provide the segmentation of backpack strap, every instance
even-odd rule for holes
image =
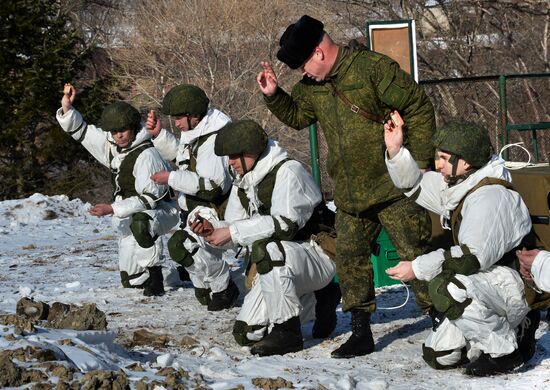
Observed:
[[[501,185],[510,190],[515,191],[513,184],[503,179],[488,177],[486,177],[476,184],[473,188],[468,191],[460,201],[458,205],[452,213],[451,218],[451,229],[454,243],[458,246],[458,231],[459,231],[462,218],[461,213],[465,200],[469,195],[478,189],[484,186],[489,185]]]

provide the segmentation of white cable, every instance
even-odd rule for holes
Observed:
[[[378,307],[377,305],[377,309],[382,310],[393,310],[398,309],[404,307],[407,303],[410,297],[410,291],[407,285],[402,281],[401,282],[405,287],[407,294],[405,301],[400,305],[392,307]]]
[[[526,167],[545,166],[549,164],[545,163],[540,163],[536,164],[531,162],[532,157],[530,152],[523,146],[524,142],[519,142],[515,143],[509,144],[503,146],[503,147],[499,153],[500,158],[504,159],[502,155],[505,150],[513,146],[521,148],[528,156],[528,162],[523,162],[505,161],[505,167],[511,170],[516,170],[521,169]]]

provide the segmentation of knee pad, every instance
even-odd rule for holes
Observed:
[[[437,351],[423,344],[422,349],[422,356],[425,362],[431,367],[435,369],[448,369],[455,368],[467,362],[468,361],[466,348],[447,350],[441,351]]]
[[[250,340],[247,335],[247,334],[255,331],[260,329],[265,326],[257,325],[248,325],[245,321],[236,320],[233,329],[232,333],[237,343],[242,346],[249,346],[257,342],[259,340]]]
[[[130,229],[136,241],[140,246],[144,248],[148,248],[152,247],[155,243],[157,236],[152,236],[149,230],[150,226],[149,221],[153,219],[147,214],[142,212],[138,212],[132,216],[132,221],[130,224]]]
[[[130,281],[133,279],[139,278],[145,272],[140,272],[136,274],[130,275],[125,271],[120,271],[121,283],[124,289],[125,288],[142,288],[142,285],[132,285]]]
[[[196,288],[195,286],[194,293],[195,291],[195,296],[199,302],[200,303],[205,306],[209,304],[211,300],[211,295],[210,297],[211,289],[205,288]]]
[[[259,274],[265,274],[271,271],[274,266],[283,266],[285,263],[285,256],[284,249],[279,241],[274,240],[270,239],[263,239],[257,241],[252,244],[251,255],[251,261],[256,264],[256,269]],[[277,245],[282,254],[283,260],[272,260],[267,247],[271,242]]]
[[[449,320],[457,320],[463,313],[465,308],[473,301],[470,297],[463,302],[459,302],[455,300],[449,292],[448,289],[449,284],[451,283],[462,289],[466,290],[465,286],[455,277],[455,272],[448,270],[444,270],[429,283],[429,294],[432,299],[434,307],[441,313],[444,313]]]
[[[185,248],[184,243],[186,239],[189,239],[196,243],[196,241],[193,237],[188,235],[186,231],[182,230],[177,230],[168,241],[168,245],[167,243],[169,253],[172,259],[179,264],[185,267],[191,266],[194,262],[193,255],[198,251],[198,246],[194,251],[190,252]]]
[[[131,288],[130,279],[128,273],[125,271],[120,271],[121,283],[124,289],[125,288]]]

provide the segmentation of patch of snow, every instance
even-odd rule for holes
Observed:
[[[27,199],[0,201],[0,264],[3,270],[0,276],[0,314],[12,314],[19,298],[28,297],[50,303],[57,301],[69,304],[95,303],[107,316],[108,331],[80,331],[37,328],[36,333],[16,335],[14,326],[0,326],[0,348],[4,350],[34,345],[46,347],[81,372],[101,368],[125,371],[132,384],[144,377],[158,380],[157,369],[164,367],[185,370],[191,378],[200,378],[203,386],[218,390],[236,388],[255,389],[252,378],[283,378],[299,389],[363,389],[372,390],[395,389],[546,389],[550,383],[550,335],[547,322],[543,321],[537,333],[538,343],[534,358],[526,365],[507,375],[485,378],[471,378],[464,375],[461,369],[438,371],[429,367],[421,357],[422,346],[431,324],[430,320],[419,312],[412,295],[403,307],[393,310],[378,310],[372,317],[372,328],[376,345],[375,353],[352,359],[332,359],[329,354],[350,336],[350,315],[339,310],[337,327],[331,338],[324,340],[311,339],[311,323],[303,325],[304,350],[282,356],[257,357],[250,354],[250,349],[236,344],[231,332],[239,307],[219,312],[209,312],[195,300],[192,284],[179,282],[175,265],[167,255],[163,265],[166,293],[163,297],[143,297],[142,290],[121,288],[118,268],[117,239],[109,218],[91,217],[88,212],[90,205],[63,195],[49,197],[36,193]],[[399,285],[377,289],[377,303],[381,308],[398,306],[407,300],[407,290]],[[166,334],[170,340],[165,347],[131,346],[133,332],[143,328],[159,335]],[[229,254],[226,259],[230,263],[234,279],[241,282],[242,261]],[[196,345],[179,345],[185,335],[197,341]],[[136,363],[143,367],[143,372],[132,371],[126,367]]]

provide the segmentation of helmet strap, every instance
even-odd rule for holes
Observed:
[[[188,125],[188,129],[191,130],[193,129],[191,122],[191,118],[188,114],[186,117]]]
[[[450,187],[458,183],[459,177],[456,175],[457,171],[457,167],[459,158],[456,154],[452,153],[449,159],[449,163],[451,164],[452,168],[452,170],[451,175],[446,177],[446,181]]]
[[[244,158],[244,153],[240,155],[240,159],[241,165],[243,172],[242,176],[246,175],[246,174],[254,169],[259,159],[259,156],[258,156],[253,164],[250,168],[250,169],[247,168],[245,159]]]
[[[452,173],[450,176],[446,177],[446,181],[449,187],[459,184],[469,177],[473,173],[478,169],[471,167],[463,174],[459,176],[456,175],[457,171],[457,167],[459,158],[456,154],[452,154],[448,162],[452,165]]]
[[[246,162],[244,158],[244,154],[242,154],[241,153],[240,158],[241,165],[243,172],[242,176],[246,175],[248,172],[247,165],[246,167]]]

